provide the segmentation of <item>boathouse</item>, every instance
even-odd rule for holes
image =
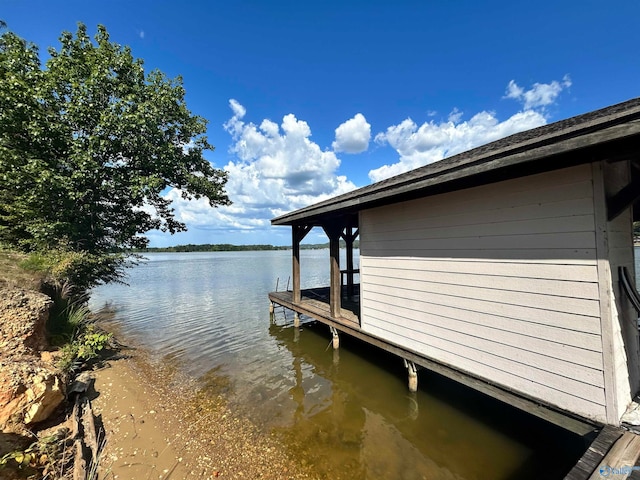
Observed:
[[[640,386],[640,348],[638,338],[638,296],[635,287],[633,221],[640,219],[640,98],[520,133],[273,219],[272,224],[292,227],[292,290],[270,292],[270,301],[327,324],[335,334],[344,332],[402,356],[412,376],[415,366],[430,369],[577,432],[587,432],[589,424],[618,424]],[[300,242],[313,227],[321,227],[329,238],[330,285],[324,289],[302,289],[300,282]],[[340,265],[339,240],[347,242],[347,265]],[[359,266],[353,264],[353,242],[359,238]]]

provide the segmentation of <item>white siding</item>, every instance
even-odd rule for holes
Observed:
[[[362,330],[449,365],[564,409],[598,420],[605,419],[605,404],[598,278],[591,165],[585,165],[363,211],[360,220],[361,320]]]

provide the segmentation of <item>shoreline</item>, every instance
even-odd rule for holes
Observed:
[[[91,397],[92,406],[106,433],[106,442],[101,456],[99,478],[104,480],[147,479],[155,478],[166,479],[260,478],[269,479],[310,479],[318,477],[294,459],[275,435],[263,433],[247,419],[230,411],[224,393],[207,391],[169,365],[152,362],[144,348],[123,348],[118,356],[106,360],[103,367],[93,371],[95,393]]]

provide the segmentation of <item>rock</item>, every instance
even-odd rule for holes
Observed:
[[[59,374],[36,358],[23,357],[19,359],[0,360],[0,432],[21,432],[25,425],[29,425],[43,421],[61,404],[65,397],[63,389],[63,383]]]
[[[38,292],[13,288],[3,288],[1,292],[0,305],[0,355],[7,356],[18,356],[30,354],[34,354],[47,347],[46,336],[46,325],[52,300],[46,295]]]
[[[25,395],[29,403],[29,407],[24,417],[24,423],[28,425],[42,421],[48,418],[55,409],[61,404],[65,397],[60,380],[57,375],[47,372],[46,375],[40,375],[35,378],[31,387],[27,389]]]

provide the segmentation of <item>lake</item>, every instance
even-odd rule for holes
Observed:
[[[205,383],[213,377],[224,378],[230,387],[225,391],[232,408],[247,416],[266,433],[276,433],[322,477],[358,479],[506,479],[561,478],[584,448],[579,438],[423,369],[419,374],[419,392],[410,395],[406,386],[407,374],[401,359],[342,335],[340,350],[333,351],[328,327],[312,322],[303,323],[301,330],[293,328],[293,313],[277,309],[275,323],[270,322],[267,292],[286,288],[291,269],[291,251],[261,251],[257,252],[164,253],[146,254],[148,260],[129,271],[129,286],[109,285],[96,288],[90,304],[95,310],[108,303],[115,310],[122,334],[148,349],[157,360],[171,359],[187,374]],[[303,250],[301,254],[302,288],[329,285],[328,250]]]

